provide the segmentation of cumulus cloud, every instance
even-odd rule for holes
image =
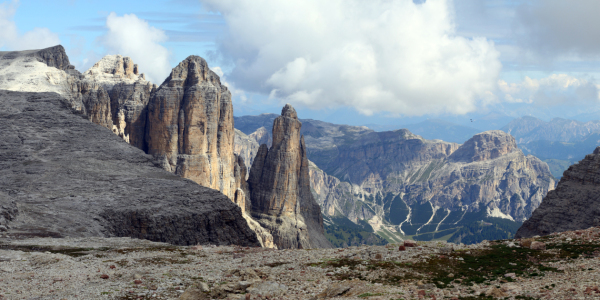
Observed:
[[[285,1],[273,0],[244,1],[240,0],[202,0],[207,8],[222,14],[228,25],[228,33],[220,43],[220,53],[235,65],[228,78],[240,88],[271,95],[283,101],[314,108],[348,106],[368,115],[381,110],[404,115],[417,115],[448,112],[460,114],[475,110],[478,106],[495,100],[493,93],[497,86],[497,77],[501,69],[499,54],[492,42],[483,37],[465,38],[457,35],[453,15],[452,6],[449,0],[430,0],[418,5],[411,0],[289,0]]]
[[[244,91],[240,89],[237,89],[234,84],[230,83],[227,79],[221,67],[217,66],[210,69],[217,74],[220,78],[221,83],[227,87],[230,91],[234,100],[237,99],[241,101],[242,103],[247,101],[247,97]]]
[[[39,49],[57,45],[60,44],[60,40],[57,34],[52,32],[47,28],[35,28],[22,34],[19,34],[18,28],[13,20],[19,4],[19,0],[13,0],[13,1],[0,4],[0,48],[5,47],[11,50],[20,50]]]
[[[167,37],[163,30],[151,26],[144,20],[139,18],[134,14],[127,14],[119,16],[113,12],[107,17],[106,24],[108,31],[104,35],[100,37],[101,44],[112,54],[118,54],[131,57],[134,63],[138,64],[141,72],[145,73],[147,79],[157,84],[161,84],[164,79],[169,75],[171,68],[169,61],[170,52],[159,43],[167,42]]]
[[[592,57],[596,58],[600,57],[600,19],[598,15],[600,8],[600,1],[594,0],[567,1],[561,0],[535,0],[526,2],[517,9],[517,18],[520,25],[515,27],[523,45],[539,54],[551,57],[561,56]]]
[[[531,103],[542,106],[550,106],[566,104],[574,105],[589,104],[598,104],[600,97],[600,86],[586,79],[573,77],[566,74],[553,74],[545,78],[539,79],[533,79],[527,76],[522,82],[514,83],[508,83],[502,80],[498,82],[499,89],[504,94],[504,98],[507,102],[516,103]]]

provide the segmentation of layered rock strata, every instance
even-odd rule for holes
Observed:
[[[515,238],[525,238],[537,235],[542,236],[557,232],[585,229],[592,227],[600,226],[600,147],[597,147],[592,154],[588,155],[578,163],[571,166],[564,173],[555,190],[549,192],[540,205],[531,216],[519,229],[516,234]]]
[[[112,236],[127,236],[184,245],[207,244],[231,244],[251,246],[261,245],[243,217],[241,209],[222,194],[212,189],[206,188],[156,167],[152,158],[107,130],[71,113],[68,100],[54,93],[31,93],[0,91],[0,181],[0,223],[12,237],[39,236],[63,237]]]
[[[301,122],[297,119],[297,114],[291,105],[287,104],[282,110],[281,116],[276,118],[273,124],[273,135],[272,146],[269,150],[266,144],[261,145],[251,168],[248,182],[252,207],[251,211],[252,217],[271,233],[278,248],[311,248],[332,247],[324,236],[323,221],[319,206],[314,199],[310,189],[309,167],[304,139],[300,134]]]
[[[190,179],[204,186],[219,190],[235,202],[243,202],[235,199],[243,194],[240,189],[243,181],[235,171],[238,160],[233,152],[234,135],[233,110],[230,93],[226,86],[222,85],[218,76],[210,70],[205,60],[197,56],[190,56],[173,69],[170,75],[160,87],[153,93],[148,105],[148,117],[146,129],[146,138],[147,152],[155,157],[164,169]]]

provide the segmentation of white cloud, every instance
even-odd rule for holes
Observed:
[[[304,105],[311,108],[350,106],[365,114],[381,111],[407,115],[433,114],[445,112],[462,114],[474,110],[479,106],[495,99],[492,93],[496,88],[497,76],[501,69],[498,52],[491,41],[481,38],[468,39],[457,35],[453,18],[452,6],[449,0],[429,0],[422,4],[414,4],[412,0],[289,0],[285,1],[273,0],[244,1],[240,0],[202,0],[207,8],[221,12],[228,25],[228,34],[220,43],[221,54],[236,64],[228,78],[240,88],[279,97],[281,101]]]
[[[242,103],[247,101],[248,100],[246,95],[244,91],[236,88],[234,84],[228,82],[221,67],[212,67],[211,70],[220,77],[220,82],[228,88],[232,95],[232,100],[236,100],[239,99]]]
[[[599,103],[600,95],[600,85],[596,85],[591,81],[582,78],[578,78],[565,74],[553,74],[545,78],[535,79],[526,76],[522,82],[516,83],[508,83],[503,80],[499,80],[498,84],[500,91],[504,94],[504,98],[507,102],[516,103],[532,103],[538,105],[551,106],[556,105],[569,104],[573,105]]]
[[[139,18],[134,14],[126,14],[122,16],[118,16],[113,12],[107,17],[106,24],[108,32],[100,38],[101,43],[113,54],[118,54],[131,57],[134,63],[138,64],[141,72],[145,74],[147,79],[159,85],[168,77],[172,68],[169,63],[170,52],[160,44],[166,41],[167,37],[164,31],[151,26],[144,20]]]
[[[60,40],[57,34],[52,32],[47,28],[36,28],[21,35],[19,34],[18,29],[13,19],[19,5],[19,0],[13,0],[13,1],[0,4],[0,48],[5,47],[10,50],[21,50],[40,49],[61,44]]]

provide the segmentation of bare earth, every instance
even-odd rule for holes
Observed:
[[[600,279],[600,228],[568,232],[527,240],[492,241],[470,246],[447,244],[443,242],[420,242],[401,251],[399,245],[352,247],[340,249],[277,250],[231,246],[177,246],[127,238],[39,238],[15,240],[0,233],[0,299],[331,299],[597,299],[600,295],[598,287]],[[545,250],[529,249],[545,246]]]

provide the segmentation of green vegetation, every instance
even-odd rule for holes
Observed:
[[[576,162],[576,161],[569,160],[551,159],[544,159],[543,161],[547,163],[550,169],[550,171],[554,178],[558,180],[562,177],[563,173],[568,167]]]
[[[384,217],[387,221],[394,225],[398,225],[402,222],[407,218],[409,212],[409,208],[399,195],[394,197],[390,204],[389,211]]]
[[[475,221],[465,225],[450,237],[449,242],[469,244],[478,243],[484,240],[495,240],[508,239],[512,238],[522,223],[500,218],[491,218],[484,218],[485,222],[479,221]]]
[[[414,204],[410,206],[412,210],[410,221],[412,224],[408,222],[403,223],[401,228],[405,235],[397,234],[404,239],[412,239],[420,241],[440,240],[444,240],[455,243],[460,243],[469,244],[478,243],[484,240],[495,240],[512,238],[522,223],[500,218],[488,217],[486,210],[481,210],[477,212],[452,211],[449,213],[443,209],[438,209],[432,219],[433,210],[428,202],[421,204]],[[393,200],[390,206],[390,213],[384,216],[384,220],[389,224],[398,225],[405,220],[408,214],[408,206],[397,195]],[[393,237],[388,236],[381,231],[377,233],[390,242],[394,242]],[[391,232],[385,232],[389,235],[397,235]],[[423,225],[428,222],[431,217],[431,221],[428,225]],[[520,199],[512,199],[517,202]],[[421,228],[418,233],[416,231]]]
[[[343,258],[309,265],[338,270],[334,276],[339,280],[348,280],[354,278],[371,282],[398,286],[418,280],[434,284],[439,288],[451,288],[456,285],[471,286],[475,284],[488,284],[492,281],[499,280],[513,281],[512,277],[504,277],[505,273],[514,273],[518,276],[524,278],[540,276],[545,276],[546,272],[563,272],[555,268],[545,266],[541,262],[556,260],[560,255],[550,251],[540,251],[527,248],[510,248],[503,244],[496,244],[487,249],[454,252],[446,256],[430,256],[427,260],[416,263],[406,263],[394,261],[362,260]],[[598,245],[571,245],[574,252],[591,253],[592,250],[597,251]],[[375,270],[383,271],[380,276],[370,279],[366,277],[368,273]],[[339,272],[340,267],[346,267],[346,272]]]
[[[344,247],[362,245],[384,245],[388,242],[383,238],[374,233],[373,229],[365,220],[359,220],[359,224],[354,223],[344,216],[337,216],[335,217],[328,217],[327,222],[329,224],[325,224],[325,235],[330,242],[336,247]]]
[[[429,201],[422,204],[416,203],[410,206],[411,208],[411,225],[407,222],[402,224],[402,230],[408,235],[415,235],[418,228],[419,228],[429,221],[429,220],[433,214],[433,210]]]

